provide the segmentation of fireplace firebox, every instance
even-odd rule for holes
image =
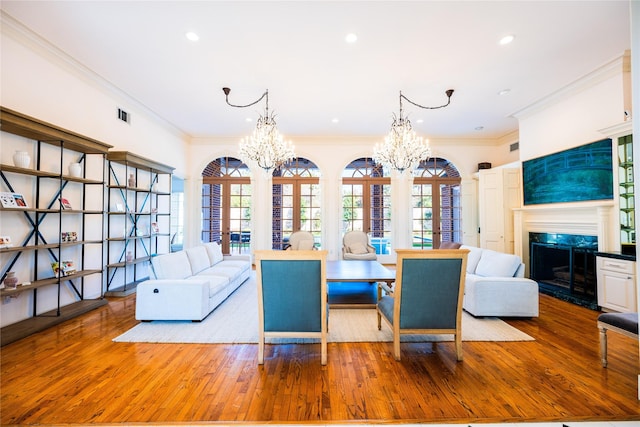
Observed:
[[[530,278],[538,282],[542,292],[573,303],[579,304],[592,309],[597,309],[597,296],[596,261],[595,254],[598,248],[597,236],[576,235],[551,233],[529,233],[530,249]]]

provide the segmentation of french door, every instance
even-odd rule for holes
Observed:
[[[297,158],[285,164],[279,169],[274,171],[272,201],[272,249],[282,249],[288,242],[288,238],[293,232],[302,230],[311,232],[314,236],[316,241],[316,247],[321,247],[321,203],[319,177],[319,170],[313,162],[303,158]]]
[[[460,179],[456,169],[445,159],[434,158],[420,164],[417,170],[412,189],[412,244],[414,248],[426,249],[439,248],[443,241],[462,242],[461,206]]]
[[[251,186],[248,174],[249,170],[240,160],[232,158],[222,158],[210,163],[203,174],[202,201],[202,242],[217,242],[221,244],[223,253],[228,254],[250,253],[251,229]]]
[[[363,231],[369,234],[371,242],[378,254],[387,254],[390,249],[388,245],[391,237],[391,191],[390,178],[385,176],[381,166],[376,164],[370,158],[362,158],[351,162],[343,172],[342,187],[343,233],[354,230]]]

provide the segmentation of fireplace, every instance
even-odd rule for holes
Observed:
[[[540,291],[558,298],[585,306],[597,310],[597,295],[596,262],[595,253],[598,249],[598,241],[597,236],[550,233],[537,233],[529,232],[530,252],[530,278],[538,282],[540,286]]]

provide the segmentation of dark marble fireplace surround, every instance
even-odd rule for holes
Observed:
[[[596,253],[598,249],[598,236],[552,233],[543,233],[529,232],[530,278],[539,282],[540,292],[593,309],[597,309]]]

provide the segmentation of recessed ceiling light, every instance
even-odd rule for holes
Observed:
[[[247,122],[252,122],[252,118],[248,117],[244,120]]]
[[[332,121],[332,123],[338,123],[339,121],[339,119],[338,118],[334,118],[330,121]]]
[[[346,35],[345,40],[348,43],[354,43],[356,42],[358,38],[356,34],[352,33],[350,33]]]
[[[197,41],[199,40],[199,36],[194,32],[187,32],[185,35],[186,38],[191,41]]]
[[[422,119],[418,119],[417,118],[416,123],[422,123],[425,121]]]
[[[510,89],[503,89],[498,92],[498,95],[506,95],[510,93]]]
[[[510,43],[514,40],[515,36],[511,35],[506,35],[502,37],[499,42],[500,45],[505,45]]]

